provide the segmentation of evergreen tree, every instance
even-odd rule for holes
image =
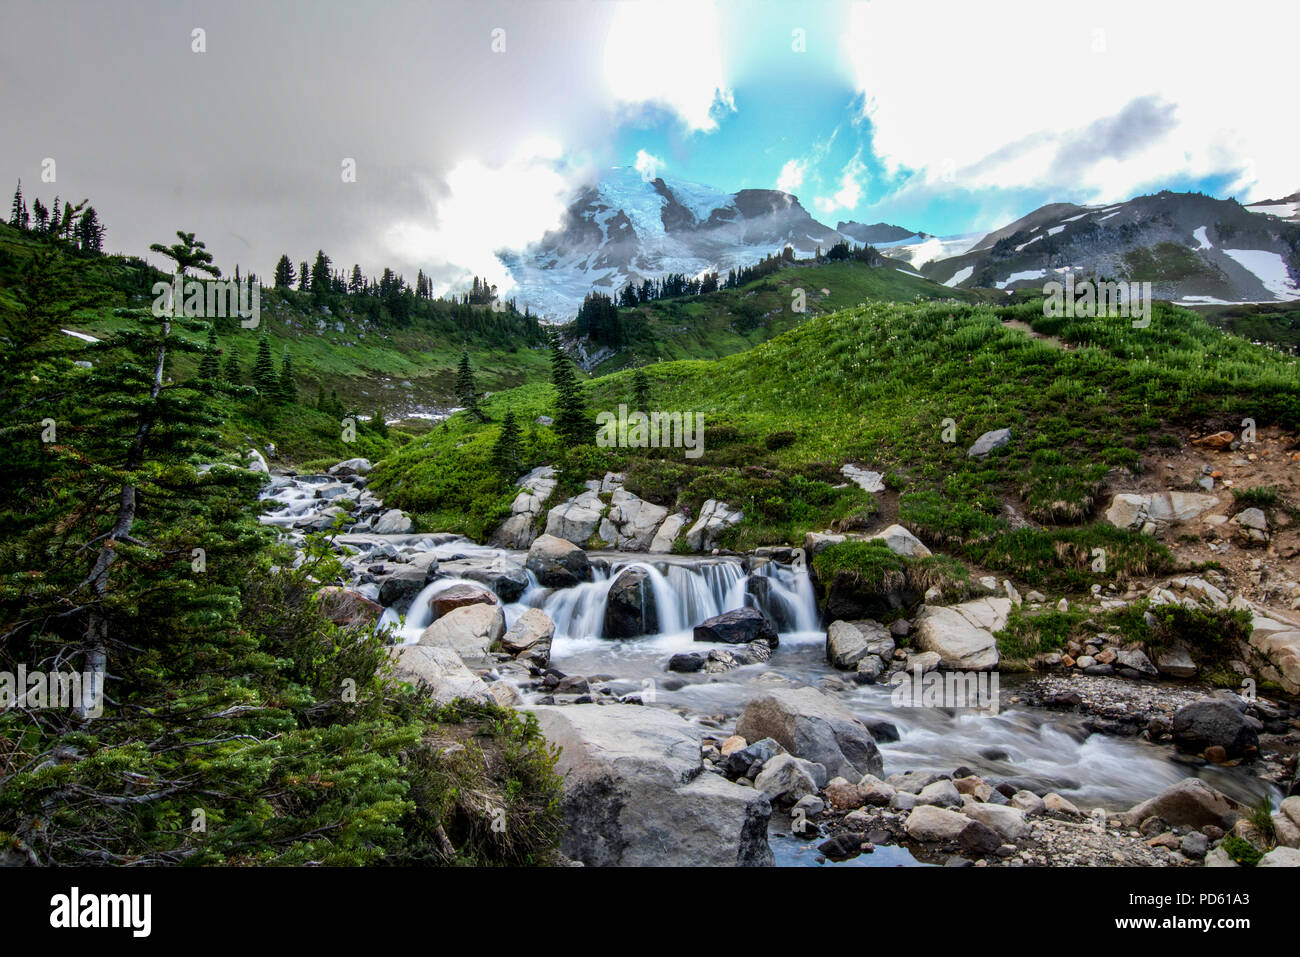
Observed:
[[[93,207],[87,206],[76,221],[75,233],[78,243],[83,251],[98,253],[102,252],[104,229],[98,218],[98,214]]]
[[[200,486],[189,463],[200,449],[209,447],[218,421],[208,410],[203,396],[186,383],[172,384],[163,375],[171,351],[194,353],[203,347],[173,333],[175,326],[196,330],[203,324],[181,316],[156,317],[142,309],[134,327],[117,332],[102,342],[105,352],[122,356],[115,365],[89,377],[82,399],[87,421],[79,452],[82,459],[100,464],[86,491],[93,498],[80,504],[81,519],[89,522],[89,569],[76,587],[72,603],[81,607],[83,666],[93,685],[107,680],[110,654],[167,640],[154,631],[192,622],[230,602],[220,594],[216,579],[179,581],[176,556],[189,555],[188,542],[222,552],[220,538],[209,539],[205,521],[219,491],[231,492],[231,476],[218,476]],[[219,276],[211,256],[193,234],[177,231],[178,244],[151,244],[150,249],[172,260],[182,283],[189,269]],[[210,529],[246,543],[248,538],[220,520]],[[124,611],[145,623],[146,638],[121,619]],[[131,570],[113,575],[119,561]],[[139,523],[149,531],[136,532]]]
[[[360,292],[364,290],[365,282],[358,264],[354,264],[348,286],[348,291],[352,293]]]
[[[512,410],[507,410],[500,431],[492,449],[490,459],[491,466],[505,482],[513,481],[522,471],[521,433]]]
[[[237,386],[242,384],[242,374],[237,353],[232,346],[227,354],[222,376],[223,380],[230,385]]]
[[[479,406],[478,395],[469,356],[467,351],[463,351],[458,366],[456,389],[458,398],[463,408],[479,421],[487,421],[487,418]]]
[[[264,332],[260,337],[252,374],[254,384],[263,400],[273,400],[278,397],[279,387],[279,379],[275,371],[269,336]]]
[[[642,368],[636,368],[633,377],[633,388],[635,396],[637,409],[648,414],[650,406],[650,386],[648,378]]]
[[[199,365],[199,379],[214,381],[219,378],[219,351],[215,326],[210,325],[208,331],[207,344]]]
[[[298,287],[298,291],[306,291],[310,288],[311,282],[311,275],[310,268],[307,262],[303,261],[299,266]]]
[[[296,273],[292,262],[286,253],[282,255],[276,265],[274,283],[276,289],[292,289],[295,281]]]
[[[21,188],[21,180],[19,179],[13,199],[9,221],[9,225],[15,228],[23,230],[27,229],[28,214],[26,205]]]
[[[585,402],[569,356],[564,352],[559,334],[552,330],[547,333],[551,354],[552,382],[556,390],[555,423],[554,427],[557,433],[570,443],[577,445],[588,444],[592,438],[592,428],[586,416]]]
[[[35,223],[33,231],[39,235],[44,235],[48,232],[49,215],[49,211],[42,203],[38,197],[33,203],[32,208],[32,213]]]
[[[221,269],[213,264],[213,255],[207,251],[204,242],[194,240],[195,233],[187,233],[178,230],[176,234],[180,242],[167,246],[157,243],[151,244],[150,249],[172,260],[178,273],[183,280],[191,268],[216,278],[221,276]]]
[[[286,347],[283,353],[280,373],[278,383],[278,394],[280,401],[287,403],[293,403],[297,401],[297,390],[292,370],[291,356]]]
[[[311,290],[319,296],[330,292],[330,260],[323,251],[318,250],[315,262],[312,268],[310,286]]]

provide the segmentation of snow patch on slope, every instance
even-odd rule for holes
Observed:
[[[974,270],[974,266],[966,266],[959,270],[949,279],[943,285],[954,287],[970,278]]]
[[[1244,249],[1223,249],[1221,250],[1257,277],[1268,291],[1273,293],[1279,301],[1300,298],[1300,287],[1289,276],[1285,262],[1280,254],[1264,250]]]

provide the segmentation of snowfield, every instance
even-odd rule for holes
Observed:
[[[1000,281],[996,283],[996,287],[1000,289],[1006,288],[1012,284],[1017,282],[1041,279],[1046,276],[1046,269],[1038,269],[1013,273],[1004,281]]]
[[[1268,291],[1274,294],[1277,300],[1288,300],[1300,298],[1300,285],[1290,278],[1284,261],[1281,254],[1264,250],[1243,250],[1223,249],[1222,251],[1257,277]]]
[[[954,287],[969,278],[973,274],[974,266],[967,266],[957,271],[949,280],[945,281],[944,285]]]

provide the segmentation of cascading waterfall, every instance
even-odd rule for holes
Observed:
[[[565,589],[553,590],[540,587],[530,573],[530,585],[515,607],[507,608],[507,621],[513,621],[528,607],[542,608],[555,623],[557,639],[601,638],[609,591],[622,572],[636,568],[646,573],[642,594],[654,601],[659,623],[658,634],[680,634],[711,617],[749,605],[759,607],[780,624],[788,622],[792,630],[816,630],[819,615],[806,571],[769,563],[750,575],[739,560],[720,559],[691,563],[632,560],[616,562],[609,571],[595,570],[593,581]],[[752,576],[766,579],[765,601],[756,598],[747,587]]]

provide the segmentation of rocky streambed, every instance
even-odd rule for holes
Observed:
[[[1096,673],[1056,660],[1029,674],[998,674],[994,635],[1018,595],[1001,588],[958,605],[924,604],[888,628],[867,619],[825,622],[807,574],[786,548],[734,555],[584,549],[557,535],[540,535],[525,547],[484,547],[455,535],[413,533],[410,517],[387,507],[366,487],[367,462],[351,459],[318,476],[271,474],[264,495],[268,520],[292,537],[327,527],[342,515],[346,530],[335,538],[346,577],[325,587],[327,611],[344,623],[379,619],[390,631],[397,674],[440,700],[474,698],[532,711],[560,752],[559,769],[566,777],[564,854],[585,864],[957,864],[1007,866],[1055,864],[1232,865],[1230,836],[1252,837],[1249,811],[1267,797],[1278,845],[1267,862],[1295,863],[1300,836],[1300,797],[1291,796],[1300,730],[1296,712],[1284,701],[1252,700],[1168,677],[1103,641],[1078,651]],[[928,707],[899,702],[898,684],[911,676],[964,671],[998,676],[994,707]],[[668,517],[646,515],[625,496],[614,534],[627,546],[652,548]],[[889,546],[913,550],[915,540],[899,529]]]

